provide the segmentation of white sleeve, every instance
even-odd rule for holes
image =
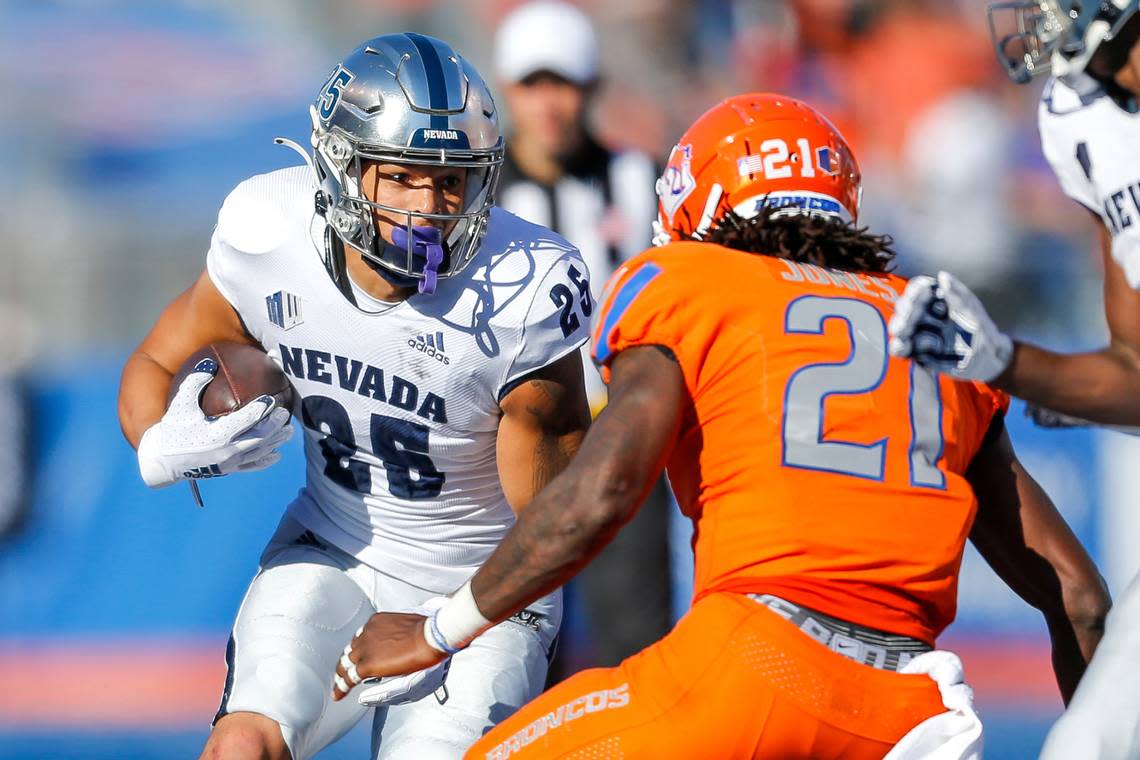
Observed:
[[[284,211],[280,204],[272,203],[266,196],[263,178],[257,177],[241,183],[227,196],[220,210],[207,255],[206,268],[213,284],[234,308],[238,310],[244,257],[263,254],[272,251],[282,243],[288,227]]]
[[[564,255],[550,267],[535,288],[521,328],[521,335],[513,357],[499,386],[498,395],[499,400],[521,378],[534,371],[550,364],[582,346],[589,338],[591,316],[595,306],[590,290],[589,273],[579,253],[575,250],[570,254]]]
[[[1070,113],[1056,111],[1051,104],[1052,100],[1048,90],[1039,107],[1039,128],[1043,153],[1054,172],[1062,189],[1066,195],[1097,215],[1101,213],[1094,185],[1086,172],[1087,156],[1082,160],[1080,154],[1082,143],[1073,127],[1079,123]],[[1053,87],[1056,97],[1062,97],[1059,87]]]
[[[236,309],[238,305],[235,278],[233,274],[233,261],[237,253],[221,238],[217,225],[213,232],[209,249],[207,253],[206,268],[211,281],[224,298]]]
[[[1111,258],[1119,265],[1131,287],[1140,291],[1140,186],[1134,182],[1135,172],[1128,163],[1130,159],[1126,150],[1112,151],[1113,146],[1125,146],[1129,138],[1121,134],[1119,122],[1112,121],[1116,108],[1105,109],[1102,103],[1100,112],[1092,113],[1097,104],[1081,101],[1078,94],[1058,83],[1046,90],[1039,113],[1042,148],[1066,195],[1080,203],[1099,217],[1112,236]],[[1099,148],[1102,165],[1097,166],[1089,151],[1092,144]],[[1113,164],[1105,165],[1105,155],[1111,155]]]

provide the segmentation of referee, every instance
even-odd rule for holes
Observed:
[[[522,5],[504,19],[495,37],[495,65],[509,117],[505,159],[496,204],[528,220],[555,230],[580,250],[589,269],[595,304],[608,277],[622,262],[650,246],[651,222],[656,216],[656,166],[642,153],[610,151],[593,137],[585,123],[587,110],[599,82],[598,40],[589,19],[574,6],[561,2],[541,0]],[[584,652],[572,635],[563,638],[562,654],[551,664],[551,684],[584,667],[612,666],[664,636],[671,626],[667,527],[670,504],[663,480],[633,521],[567,589],[568,627],[580,629],[584,611],[590,647]],[[587,390],[594,415],[605,405],[606,391],[585,347],[584,357]]]

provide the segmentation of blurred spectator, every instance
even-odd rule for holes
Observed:
[[[642,153],[611,151],[594,138],[586,124],[587,113],[598,84],[600,60],[598,41],[590,20],[578,9],[566,3],[542,1],[521,6],[504,19],[496,34],[495,63],[510,122],[498,205],[529,220],[553,228],[580,249],[589,269],[595,302],[600,297],[602,286],[619,263],[647,247],[656,204],[653,188],[657,173],[652,160]],[[650,497],[652,503],[638,513],[633,528],[624,531],[584,573],[576,587],[568,590],[569,605],[580,595],[587,608],[592,649],[588,656],[572,651],[552,665],[552,682],[578,666],[612,666],[664,635],[670,628],[667,537],[668,497],[662,482]],[[595,415],[605,405],[605,387],[584,350],[588,390]]]
[[[892,229],[903,258],[900,269],[907,274],[949,268],[962,272],[971,285],[1004,290],[1015,263],[1015,227],[1009,224],[1009,191],[1001,167],[1007,163],[1013,126],[988,89],[999,77],[988,42],[976,27],[964,26],[960,14],[942,3],[916,0],[879,9],[853,47],[849,88],[861,139],[860,154],[871,178],[866,219],[874,225]],[[915,66],[900,66],[900,61],[915,61]]]
[[[0,240],[9,251],[34,244],[40,252],[9,275],[30,284],[64,270],[59,299],[27,304],[37,322],[57,339],[46,349],[57,356],[134,339],[140,329],[138,296],[156,308],[185,275],[201,230],[216,209],[218,172],[236,178],[278,167],[284,154],[263,138],[267,128],[298,140],[308,119],[293,106],[330,61],[331,51],[354,40],[355,29],[397,25],[452,37],[476,62],[489,61],[492,23],[519,0],[354,0],[326,8],[297,0],[225,3],[220,0],[171,0],[154,13],[134,14],[147,3],[131,0],[104,14],[81,3],[9,4],[0,13],[4,82],[22,107],[20,119],[0,119],[0,135],[17,148],[9,153],[11,187],[0,207]],[[868,176],[864,215],[869,224],[900,239],[902,271],[926,270],[963,248],[928,240],[927,220],[944,229],[974,229],[970,210],[952,214],[953,198],[968,197],[992,219],[1004,218],[1004,234],[984,219],[977,227],[989,240],[975,248],[980,267],[1005,269],[1004,281],[1028,275],[1034,287],[1050,289],[1048,317],[1011,298],[1000,302],[1019,313],[1001,315],[1003,323],[1079,331],[1089,322],[1099,328],[1098,278],[1079,242],[1088,225],[1052,185],[1026,179],[1048,173],[1035,140],[1010,140],[1010,135],[1033,135],[1033,90],[1008,87],[986,41],[984,0],[647,0],[620,3],[580,0],[595,19],[607,60],[605,91],[593,93],[593,135],[663,156],[680,128],[723,97],[746,90],[786,92],[826,112],[854,146]],[[939,164],[954,163],[957,150],[995,158],[987,166],[954,164],[958,179],[970,173],[974,185],[939,186]],[[67,55],[44,58],[37,50],[100,49],[81,70],[67,70]],[[66,90],[64,97],[47,97],[37,87],[46,64]],[[43,203],[65,210],[49,228],[37,223]],[[982,114],[981,146],[969,146],[974,114]],[[179,186],[178,204],[170,203],[162,189]],[[1056,314],[1084,312],[1088,320],[1061,320]],[[1001,178],[972,195],[985,178]],[[136,61],[153,61],[141,75]],[[243,72],[231,81],[217,72]],[[99,110],[110,97],[117,108]],[[979,279],[1000,282],[979,269]],[[276,55],[283,43],[294,53]]]
[[[791,0],[766,5],[768,13],[735,14],[748,22],[735,27],[734,60],[744,89],[786,92],[822,109],[852,143],[867,178],[861,220],[871,228],[895,236],[901,275],[951,268],[978,291],[1004,294],[997,302],[1003,323],[1034,326],[1078,340],[1081,329],[1068,320],[1042,325],[1041,310],[1019,294],[1043,294],[1063,312],[1095,310],[1085,283],[1093,279],[1086,258],[1075,251],[1072,239],[1085,225],[1052,193],[1045,198],[1032,180],[1046,168],[1033,140],[1028,149],[1016,136],[1034,133],[1029,104],[1014,104],[987,38],[982,3],[932,0]]]

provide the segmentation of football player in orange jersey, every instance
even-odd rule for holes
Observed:
[[[607,288],[595,332],[594,356],[609,378],[611,399],[574,460],[532,503],[477,574],[429,616],[384,613],[374,616],[346,648],[345,658],[363,678],[411,673],[438,662],[508,616],[571,577],[628,521],[664,465],[683,511],[694,521],[695,592],[693,607],[668,636],[615,668],[583,671],[531,702],[476,743],[468,757],[615,757],[868,758],[925,756],[922,741],[955,739],[962,757],[977,757],[981,728],[965,697],[953,705],[927,673],[940,663],[955,671],[956,658],[930,650],[955,613],[957,575],[967,536],[1010,587],[1043,613],[1052,639],[1054,668],[1062,694],[1067,700],[1098,642],[1109,603],[1103,580],[1048,498],[1017,461],[1002,424],[1008,399],[982,384],[953,381],[887,354],[887,320],[906,281],[886,273],[892,258],[888,240],[856,227],[862,178],[850,149],[828,120],[803,103],[776,95],[745,95],[726,100],[702,116],[681,138],[658,185],[660,245],[618,269]],[[948,677],[946,695],[969,693]]]

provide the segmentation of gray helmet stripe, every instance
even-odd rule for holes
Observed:
[[[434,111],[449,111],[448,94],[447,87],[442,64],[435,46],[424,36],[414,33],[405,34],[419,51],[424,67],[428,85],[429,107]],[[445,130],[449,128],[449,120],[445,114],[431,113],[431,129]]]

